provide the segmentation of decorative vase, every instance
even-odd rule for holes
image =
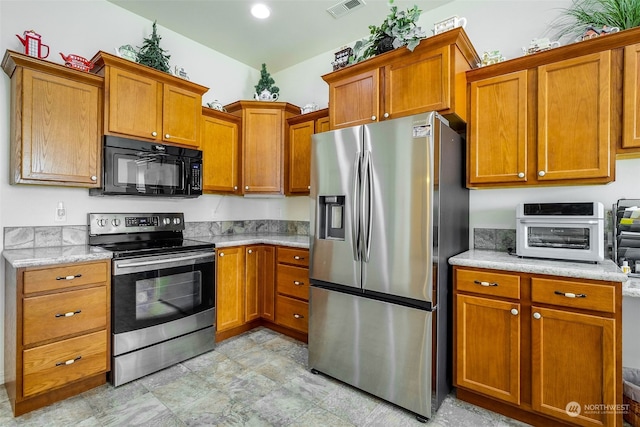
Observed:
[[[394,38],[391,36],[387,35],[380,40],[376,48],[376,54],[381,54],[394,49],[393,46],[393,42]]]
[[[254,99],[260,101],[276,101],[278,98],[278,93],[274,93],[272,94],[268,89],[264,89],[260,94],[254,93]]]

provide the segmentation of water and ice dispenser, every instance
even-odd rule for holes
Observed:
[[[319,213],[319,238],[323,239],[344,240],[345,232],[345,195],[333,195],[331,196],[319,196],[319,201],[318,205]]]

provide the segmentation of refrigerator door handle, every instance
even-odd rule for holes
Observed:
[[[362,208],[362,235],[363,243],[362,248],[364,261],[369,263],[370,256],[372,221],[372,183],[373,177],[372,172],[371,151],[367,150],[364,154],[363,171],[363,178],[364,182],[362,186],[361,200]]]
[[[361,153],[357,151],[355,158],[353,167],[354,175],[352,196],[353,194],[352,207],[352,248],[354,261],[360,261],[360,227],[361,223],[358,216],[359,212],[358,206],[359,206],[360,181],[361,169]]]

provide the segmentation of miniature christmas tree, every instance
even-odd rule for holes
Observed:
[[[264,90],[268,90],[272,94],[280,92],[278,86],[272,86],[275,82],[274,80],[267,71],[266,64],[263,63],[261,69],[261,75],[260,79],[258,83],[255,87],[256,93],[259,94]]]
[[[156,31],[156,21],[154,21],[152,35],[148,38],[144,38],[143,45],[140,49],[137,55],[137,62],[143,65],[146,65],[161,71],[169,73],[170,70],[169,63],[170,56],[165,54],[165,51],[159,45],[161,38]]]

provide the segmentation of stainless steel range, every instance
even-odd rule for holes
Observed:
[[[88,217],[89,244],[102,247],[113,252],[111,294],[112,361],[111,381],[115,387],[213,349],[215,344],[215,256],[213,244],[183,238],[184,218],[183,213],[140,214],[118,213],[90,213]]]

